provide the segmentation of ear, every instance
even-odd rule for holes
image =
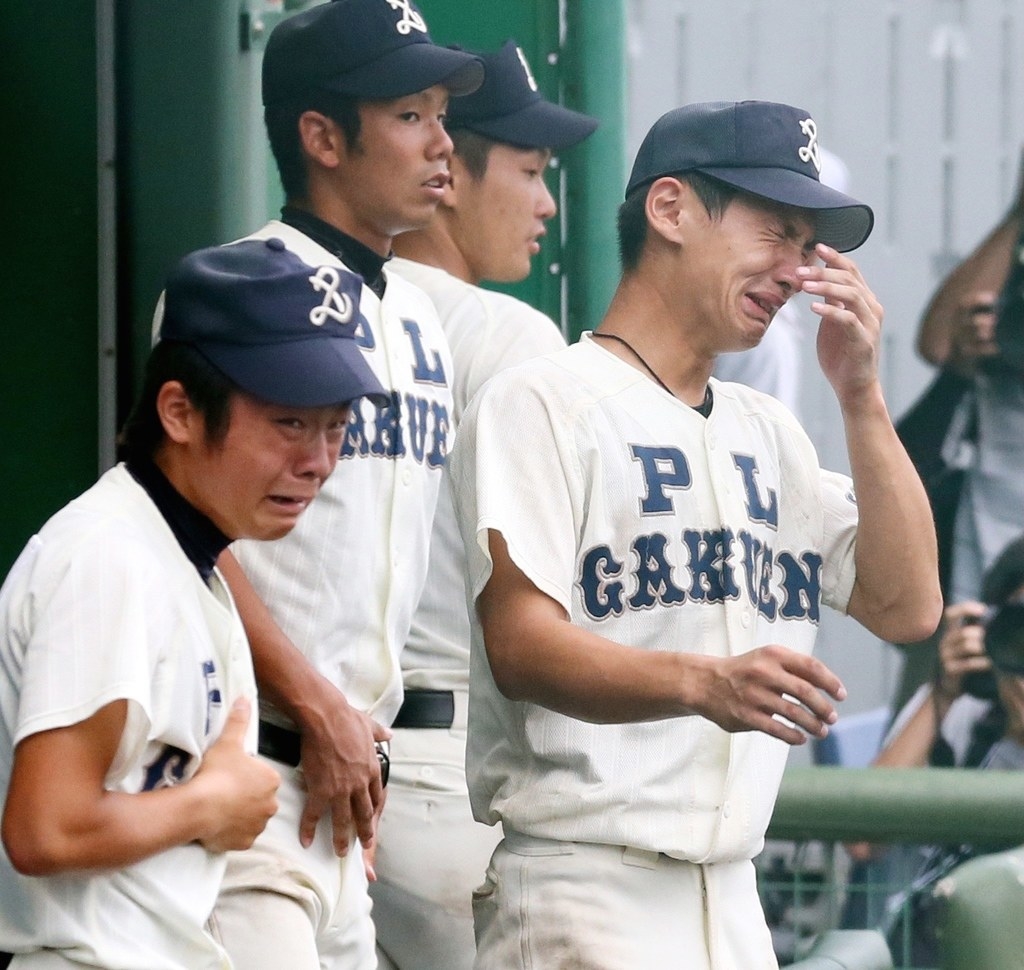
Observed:
[[[180,381],[173,380],[165,382],[157,393],[156,404],[157,413],[168,439],[177,444],[186,445],[192,442],[205,440],[205,424],[202,414],[196,410]]]
[[[689,184],[671,176],[658,178],[649,188],[645,208],[647,219],[651,229],[670,242],[683,243],[691,227],[701,221],[707,222],[706,211]]]
[[[449,182],[445,185],[440,206],[449,209],[456,209],[459,201],[460,192],[464,192],[465,188],[473,178],[457,154],[453,154],[449,159]]]
[[[336,122],[320,112],[310,110],[302,113],[298,121],[300,140],[305,155],[312,160],[323,167],[331,169],[338,167],[347,152],[348,148],[344,133]]]

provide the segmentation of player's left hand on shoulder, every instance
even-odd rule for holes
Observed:
[[[821,317],[817,343],[819,360],[826,376],[838,391],[852,390],[877,382],[881,326],[885,311],[865,281],[854,259],[820,243],[815,249],[823,265],[800,267],[797,272],[802,280],[802,290],[813,298],[811,309]]]

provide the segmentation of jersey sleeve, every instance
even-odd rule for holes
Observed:
[[[446,327],[451,347],[455,373],[453,388],[455,418],[458,423],[472,399],[493,375],[531,359],[564,349],[567,343],[553,320],[521,301],[499,294],[468,290],[459,304],[450,311]]]
[[[539,371],[532,363],[502,373],[489,382],[467,411],[450,458],[453,497],[468,558],[468,580],[471,599],[475,601],[490,576],[492,564],[488,551],[488,529],[501,533],[508,547],[511,559],[535,586],[569,611],[579,524],[575,510],[583,509],[583,478],[576,457],[573,417],[557,394],[552,394],[542,381],[528,379]]]
[[[822,589],[823,603],[845,615],[856,577],[854,557],[858,515],[852,480],[846,475],[829,471],[821,471],[821,493],[823,513],[823,539],[822,544],[823,562]]]
[[[131,554],[132,541],[96,536],[56,562],[24,563],[23,569],[31,571],[16,636],[22,652],[22,677],[14,744],[32,734],[81,722],[112,701],[128,700],[128,718],[114,770],[133,759],[146,741],[146,727],[151,719],[153,682],[159,679],[159,661],[165,636],[170,636],[170,621],[160,603],[167,603],[174,590],[154,588],[161,574],[144,548]]]

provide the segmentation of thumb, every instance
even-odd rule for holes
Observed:
[[[251,715],[251,704],[248,698],[243,696],[238,698],[233,702],[219,740],[242,746],[244,741]]]

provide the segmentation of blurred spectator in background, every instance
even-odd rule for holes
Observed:
[[[1008,545],[985,574],[981,589],[981,601],[967,600],[948,607],[940,631],[938,668],[932,681],[921,686],[900,712],[874,765],[880,767],[957,767],[1009,770],[1024,770],[1024,534]],[[910,942],[913,966],[937,966],[938,956],[930,906],[934,884],[959,863],[978,853],[972,846],[904,846],[887,849],[860,843],[846,847],[855,862],[844,925],[853,926],[883,925],[897,954],[906,931]],[[889,886],[889,898],[869,899],[865,891],[871,886]]]
[[[923,358],[941,369],[924,411],[934,416],[946,407],[951,418],[936,442],[935,468],[931,473],[916,462],[927,487],[931,480],[937,492],[952,475],[959,485],[945,514],[932,496],[940,539],[940,564],[946,581],[944,589],[947,605],[978,600],[984,573],[1007,544],[1024,531],[1024,339],[1024,175],[1010,210],[970,255],[945,278],[926,309],[918,334],[918,350]],[[919,644],[902,645],[906,664],[893,707],[897,711],[934,670],[936,636]],[[898,427],[913,458],[915,447],[902,420]],[[941,379],[945,400],[936,398]],[[938,502],[950,502],[948,492]]]

